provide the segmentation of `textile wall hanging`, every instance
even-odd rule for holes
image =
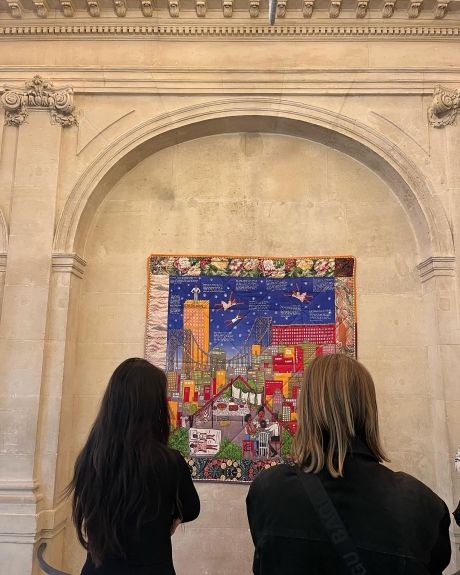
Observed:
[[[288,459],[293,436],[297,425],[296,403],[304,369],[316,355],[340,352],[356,357],[355,270],[355,260],[351,257],[264,258],[259,257],[150,255],[148,262],[148,298],[145,354],[148,360],[166,371],[169,402],[173,424],[171,445],[182,453],[190,465],[193,479],[250,482],[260,470]]]

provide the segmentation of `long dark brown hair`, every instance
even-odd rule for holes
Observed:
[[[124,558],[128,527],[133,529],[133,520],[137,529],[146,520],[154,517],[159,510],[160,498],[156,480],[159,461],[168,457],[167,445],[170,431],[170,416],[167,399],[167,380],[164,372],[144,359],[132,358],[126,360],[115,369],[102,400],[101,407],[84,446],[76,461],[73,478],[66,490],[68,495],[73,493],[72,516],[80,543],[88,550],[95,565],[99,566],[107,552]]]

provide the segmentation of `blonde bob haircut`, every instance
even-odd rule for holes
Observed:
[[[371,375],[364,366],[357,361],[343,354],[333,354],[316,357],[307,368],[298,401],[298,428],[293,445],[293,454],[295,459],[306,471],[317,473],[326,466],[330,474],[336,478],[343,475],[344,462],[348,447],[353,439],[357,436],[364,440],[370,450],[380,462],[388,460],[381,445],[379,434],[377,405],[374,385]]]

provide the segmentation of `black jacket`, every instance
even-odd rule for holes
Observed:
[[[200,511],[200,502],[191,478],[189,467],[178,451],[170,450],[171,457],[163,462],[163,467],[158,469],[159,490],[161,497],[160,509],[155,518],[145,523],[137,531],[135,525],[135,518],[127,530],[131,534],[126,546],[127,558],[123,558],[112,555],[105,557],[102,566],[96,568],[93,563],[89,554],[80,575],[175,575],[172,558],[171,537],[170,533],[173,519],[180,516],[183,522],[191,521],[197,517]]]
[[[319,473],[319,477],[335,506],[370,575],[440,575],[449,563],[451,551],[449,536],[450,515],[444,502],[422,483],[408,474],[392,471],[378,462],[364,443],[357,440],[346,458],[343,478],[333,479],[325,469]],[[292,466],[282,464],[262,472],[252,484],[247,497],[247,509],[250,527],[255,548],[253,571],[254,575],[293,575],[346,574],[344,570]]]

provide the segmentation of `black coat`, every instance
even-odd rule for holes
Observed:
[[[170,532],[173,520],[180,515],[183,522],[191,521],[197,517],[200,511],[200,502],[191,478],[189,467],[178,451],[171,450],[171,457],[163,463],[163,467],[158,469],[158,476],[160,496],[160,510],[154,519],[145,523],[137,531],[134,520],[132,525],[128,525],[128,530],[131,534],[130,538],[126,545],[127,558],[123,558],[112,555],[105,557],[102,564],[99,568],[95,567],[89,554],[80,575],[175,575],[172,558],[171,536]]]
[[[392,471],[378,462],[364,443],[358,440],[346,458],[343,477],[335,479],[324,469],[319,473],[319,477],[336,508],[370,575],[440,575],[449,563],[451,552],[449,534],[450,517],[445,503],[425,485],[410,475]],[[250,527],[255,548],[253,571],[254,575],[313,575],[326,574],[337,575],[347,573],[338,559],[293,467],[284,463],[262,472],[252,484],[247,497],[247,509]]]

